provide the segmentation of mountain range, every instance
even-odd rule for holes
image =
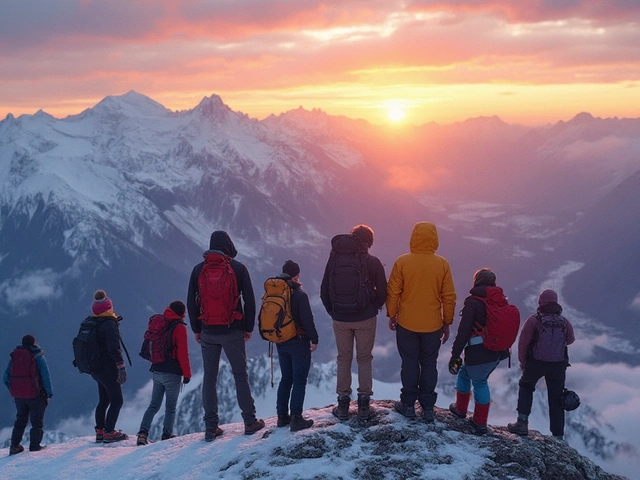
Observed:
[[[171,111],[144,95],[132,91],[120,96],[110,96],[80,114],[58,119],[43,112],[0,120],[0,312],[3,322],[0,350],[7,355],[25,333],[33,333],[45,351],[53,374],[55,394],[47,415],[51,422],[92,411],[95,385],[72,368],[71,342],[81,320],[88,315],[94,289],[105,288],[123,322],[122,333],[134,359],[124,394],[131,396],[148,380],[147,365],[135,355],[149,316],[162,310],[172,300],[185,298],[189,273],[207,247],[212,230],[228,230],[239,252],[238,259],[248,266],[258,298],[265,278],[279,272],[286,258],[300,262],[304,287],[308,291],[320,334],[319,361],[328,361],[335,357],[331,324],[318,299],[319,285],[333,235],[365,222],[377,233],[371,253],[381,258],[388,275],[395,258],[406,251],[414,222],[432,220],[439,227],[440,253],[450,261],[461,305],[475,270],[488,265],[497,272],[499,284],[525,315],[534,311],[537,294],[545,287],[556,288],[585,348],[576,349],[574,360],[594,366],[619,362],[632,368],[639,363],[640,282],[635,271],[639,254],[640,174],[640,119],[596,118],[583,112],[569,121],[535,127],[508,124],[496,117],[481,117],[450,125],[428,124],[416,127],[390,128],[301,108],[258,121],[229,108],[214,94],[189,111]],[[399,363],[393,338],[380,313],[374,364],[376,378],[399,381]],[[13,414],[8,393],[0,394],[0,426],[10,426]],[[267,344],[255,336],[248,344],[250,356],[265,353]],[[191,340],[191,357],[195,366],[201,360],[195,343]]]

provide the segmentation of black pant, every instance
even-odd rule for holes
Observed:
[[[92,378],[98,383],[99,401],[95,411],[95,420],[97,429],[103,429],[107,432],[111,432],[115,430],[115,426],[123,403],[123,396],[121,386],[117,381],[118,374],[115,365],[100,372],[92,374]]]
[[[30,419],[32,427],[30,431],[30,446],[35,447],[39,446],[43,436],[43,421],[45,410],[47,405],[45,396],[40,396],[33,399],[15,399],[17,413],[11,438],[11,446],[17,446],[21,441],[22,437]]]
[[[562,407],[562,394],[565,384],[566,371],[567,365],[566,361],[556,362],[544,362],[529,358],[526,362],[519,384],[518,403],[517,410],[519,414],[530,415],[535,387],[540,378],[544,377],[547,386],[550,424],[550,430],[552,434],[558,436],[564,434],[564,410]]]
[[[400,398],[403,404],[413,405],[417,399],[424,410],[430,410],[434,407],[437,397],[435,390],[438,378],[437,365],[437,359],[441,342],[441,332],[419,333],[408,330],[398,325],[396,329],[396,338],[397,346],[401,359],[401,376],[402,386]]]

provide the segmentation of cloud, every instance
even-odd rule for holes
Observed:
[[[0,296],[7,304],[13,308],[19,308],[28,303],[40,301],[52,300],[60,298],[62,294],[62,290],[58,284],[61,275],[50,269],[41,270],[30,272],[20,277],[9,279],[0,283]]]

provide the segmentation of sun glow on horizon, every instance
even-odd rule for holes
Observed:
[[[406,105],[402,102],[396,100],[385,102],[383,109],[384,108],[386,110],[388,119],[393,123],[397,123],[402,121],[406,115]]]

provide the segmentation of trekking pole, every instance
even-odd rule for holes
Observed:
[[[272,389],[274,386],[274,374],[273,353],[273,342],[269,342],[268,349],[268,354],[270,358],[270,364],[271,384]]]

